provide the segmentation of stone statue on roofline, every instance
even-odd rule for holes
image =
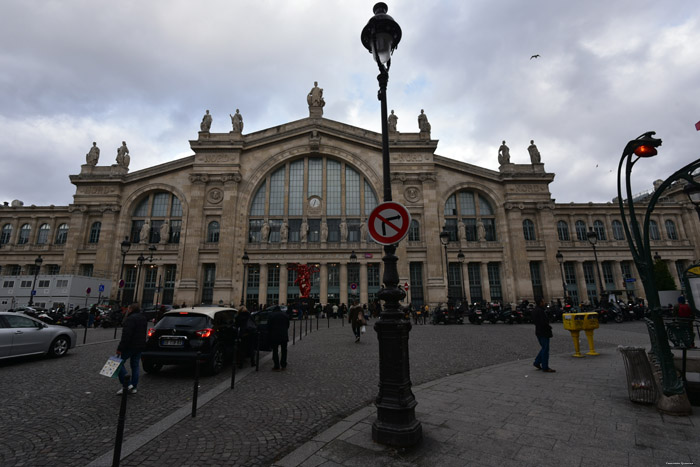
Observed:
[[[96,142],[93,142],[93,146],[91,147],[89,151],[86,155],[86,162],[88,165],[95,166],[97,165],[99,159],[100,149],[96,146]]]
[[[508,164],[510,163],[510,159],[509,148],[506,144],[506,140],[502,140],[502,144],[499,148],[498,153],[498,159],[499,165],[503,165]]]
[[[117,150],[117,154],[116,161],[118,166],[128,169],[130,161],[129,150],[124,140],[121,146]]]
[[[244,126],[242,116],[239,111],[239,109],[236,109],[236,113],[233,115],[230,114],[232,125],[232,129],[233,133],[238,133],[238,134],[242,133],[243,127]]]
[[[310,91],[307,96],[307,102],[309,107],[310,117],[322,117],[323,113],[323,108],[325,105],[325,101],[323,97],[323,89],[318,87],[318,82],[314,81],[314,87]]]
[[[534,143],[534,139],[529,142],[531,143],[528,149],[532,164],[537,164],[541,163],[541,156],[539,151],[537,147]]]
[[[200,125],[200,130],[203,132],[209,132],[211,127],[212,121],[212,117],[209,112],[211,111],[207,110],[204,116]]]

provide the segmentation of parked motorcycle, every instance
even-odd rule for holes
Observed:
[[[475,304],[467,308],[466,314],[468,319],[471,324],[475,324],[480,325],[483,323],[484,319],[483,313],[480,307],[476,304]]]
[[[489,306],[486,312],[485,319],[489,321],[493,324],[495,324],[499,321],[510,324],[513,324],[515,320],[512,313],[510,309],[505,309],[501,307],[499,303],[494,303]]]

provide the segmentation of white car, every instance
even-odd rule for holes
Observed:
[[[75,347],[77,339],[75,332],[71,329],[63,326],[49,325],[25,314],[10,312],[0,312],[0,359],[40,354],[44,354],[54,357],[60,357],[66,354],[68,350]]]

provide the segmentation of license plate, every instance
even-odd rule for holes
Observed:
[[[184,338],[180,337],[173,337],[165,336],[160,338],[160,345],[163,347],[183,347],[184,345]]]

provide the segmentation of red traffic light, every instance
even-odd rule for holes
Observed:
[[[634,154],[638,156],[639,157],[651,157],[657,155],[658,153],[655,147],[650,145],[638,145],[634,150]]]

